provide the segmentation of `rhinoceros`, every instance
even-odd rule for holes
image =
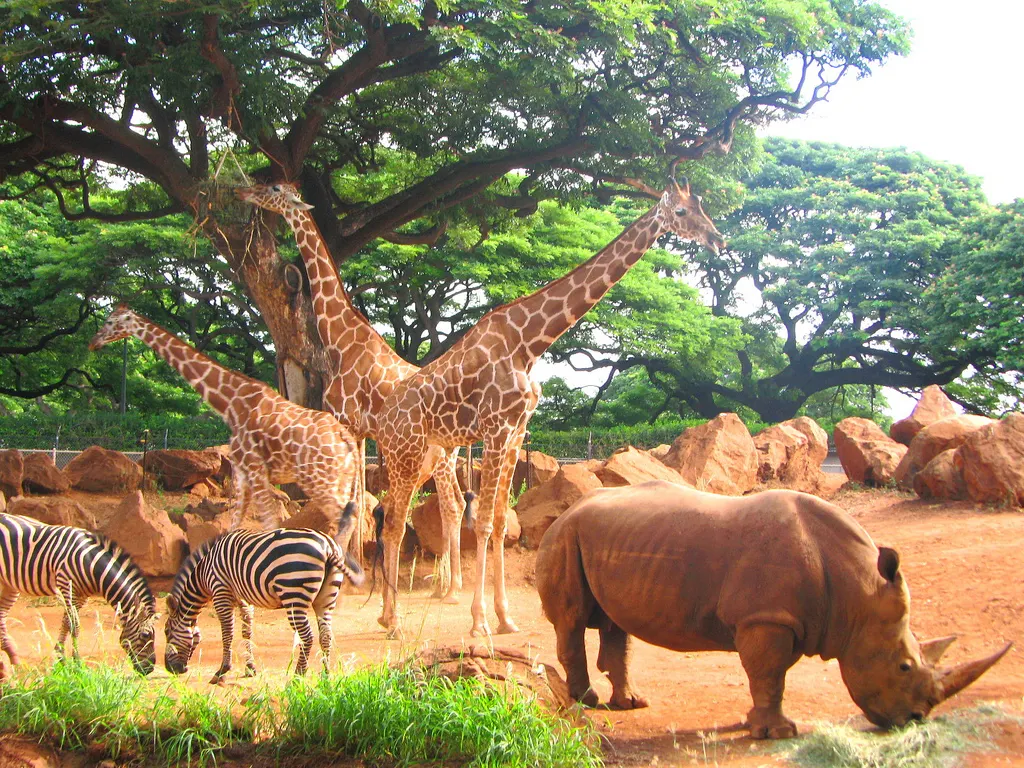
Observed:
[[[873,724],[888,728],[924,718],[933,707],[971,683],[1007,653],[1012,644],[986,658],[945,670],[935,665],[955,636],[919,643],[909,629],[909,594],[895,549],[876,546],[861,526],[842,510],[812,495],[775,489],[743,497],[728,497],[693,490],[658,480],[634,486],[593,490],[557,519],[543,537],[537,557],[537,585],[545,615],[555,627],[558,658],[566,672],[570,695],[588,706],[597,705],[597,695],[590,687],[584,640],[585,628],[600,629],[598,668],[608,674],[613,689],[609,706],[628,709],[648,706],[629,678],[630,637],[677,651],[736,651],[747,674],[753,704],[746,723],[753,738],[784,738],[796,735],[796,725],[783,714],[781,705],[786,672],[803,655],[837,659],[849,694]]]

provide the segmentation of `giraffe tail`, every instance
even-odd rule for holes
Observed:
[[[385,574],[383,561],[384,557],[383,539],[382,538],[385,516],[384,505],[380,502],[373,511],[373,515],[375,523],[375,531],[376,545],[374,550],[374,554],[371,566],[371,584],[368,597],[366,602],[368,602],[375,589],[378,566],[379,561],[382,574]]]
[[[463,521],[463,527],[469,529],[473,528],[473,519],[472,502],[476,499],[476,494],[472,491],[466,491],[464,494],[464,498],[466,502]]]

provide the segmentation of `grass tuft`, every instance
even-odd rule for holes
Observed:
[[[819,724],[813,732],[801,738],[796,748],[787,753],[787,758],[803,768],[939,768],[957,765],[963,752],[991,747],[986,728],[991,722],[1013,717],[997,706],[982,705],[973,709],[960,711],[886,732],[864,732],[846,725]]]

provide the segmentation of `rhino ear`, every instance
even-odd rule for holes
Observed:
[[[880,547],[877,565],[880,574],[888,583],[893,583],[902,578],[899,572],[900,559],[896,550],[888,547]]]
[[[936,638],[919,643],[921,656],[926,663],[932,666],[936,665],[950,645],[957,639],[957,635],[951,635],[944,637]]]

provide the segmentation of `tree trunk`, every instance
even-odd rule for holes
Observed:
[[[301,280],[294,279],[296,267],[281,261],[272,227],[278,218],[268,214],[243,229],[239,227],[227,233],[221,226],[213,234],[213,242],[232,268],[235,276],[259,310],[274,343],[279,393],[291,401],[310,408],[322,409],[324,392],[327,379],[327,362],[317,329],[305,272],[300,270]]]

